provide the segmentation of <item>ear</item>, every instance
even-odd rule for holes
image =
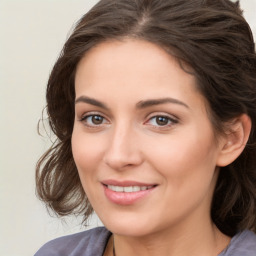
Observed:
[[[241,154],[245,147],[249,137],[251,129],[251,120],[248,115],[244,114],[242,114],[242,115],[236,118],[227,124],[227,127],[225,135],[221,138],[219,146],[220,146],[220,153],[219,153],[216,165],[220,167],[223,167],[228,165],[234,161]]]

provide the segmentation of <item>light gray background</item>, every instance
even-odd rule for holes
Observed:
[[[0,151],[0,256],[25,256],[32,255],[42,244],[51,239],[66,234],[76,232],[83,229],[79,224],[79,219],[69,218],[65,222],[49,216],[41,202],[35,197],[34,171],[36,162],[40,156],[50,144],[47,139],[37,135],[37,123],[41,116],[42,110],[45,104],[45,88],[49,73],[74,23],[93,5],[98,1],[95,0],[0,0],[0,114],[1,118]],[[256,38],[256,0],[242,0],[241,4],[245,11],[245,15],[253,30]],[[90,227],[100,225],[100,221],[94,215]]]

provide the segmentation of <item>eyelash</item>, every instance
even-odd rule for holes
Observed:
[[[169,128],[174,125],[178,123],[178,120],[175,118],[171,117],[167,115],[163,115],[159,114],[153,116],[148,119],[145,124],[149,124],[151,126],[156,129],[164,129]],[[166,124],[162,124],[164,125],[157,124],[157,118],[165,119],[168,123]],[[155,119],[154,123],[156,124],[150,124],[150,121],[154,120]]]
[[[165,129],[170,127],[178,123],[178,120],[175,118],[171,117],[167,115],[155,114],[155,115],[150,117],[144,124],[149,125],[154,128],[157,129]],[[109,124],[109,122],[105,117],[100,114],[95,113],[91,113],[84,116],[79,120],[84,123],[87,127],[92,128],[98,128],[102,126],[102,125]],[[96,117],[103,119],[102,123],[97,124],[93,123],[92,117],[93,118]],[[162,124],[164,125],[157,124],[157,118],[162,119],[163,119],[169,123],[166,124]],[[154,123],[155,124],[149,123],[153,120],[155,120]],[[89,117],[91,120],[88,122]],[[90,125],[89,123],[90,121]]]
[[[95,114],[93,113],[89,113],[91,114],[85,115],[79,120],[84,123],[84,125],[90,128],[97,128],[107,123],[109,123],[105,117],[100,114],[95,113]],[[92,118],[94,117],[98,117],[102,119],[103,121],[103,122],[99,124],[93,124]],[[88,119],[91,118],[91,124],[89,124]],[[104,122],[105,119],[106,122]]]

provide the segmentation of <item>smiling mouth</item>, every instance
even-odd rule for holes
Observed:
[[[148,190],[156,186],[151,185],[153,186],[119,186],[109,185],[105,185],[107,188],[115,192],[119,192],[130,193],[142,191]]]
[[[155,189],[158,185],[156,184],[147,184],[139,182],[133,181],[127,181],[106,180],[102,182],[104,189],[105,196],[114,204],[126,206],[135,204],[138,200],[143,200],[143,198],[147,198]]]

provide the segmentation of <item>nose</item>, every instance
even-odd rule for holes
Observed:
[[[117,170],[123,170],[128,167],[132,167],[140,165],[143,161],[143,157],[138,142],[138,136],[134,130],[130,127],[126,125],[120,125],[112,130],[112,134],[109,139],[106,151],[105,152],[103,160],[110,168]]]

